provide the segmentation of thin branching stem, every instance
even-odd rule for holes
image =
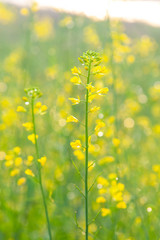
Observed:
[[[86,89],[86,103],[85,120],[85,146],[86,150],[85,153],[85,240],[88,240],[88,137],[89,139],[88,132],[88,106],[89,102],[88,104],[89,92],[87,88]],[[87,81],[87,85],[89,84],[91,68],[91,60],[89,63],[88,72]]]
[[[38,144],[36,136],[36,126],[35,122],[34,105],[34,98],[32,98],[31,103],[32,111],[32,115],[33,131],[35,139],[35,143],[36,159],[36,164],[38,172],[38,176],[40,188],[43,201],[43,203],[45,211],[46,218],[48,231],[49,236],[49,240],[52,240],[51,230],[50,223],[49,219],[47,206],[46,202],[45,195],[42,182],[41,170],[41,166],[39,162],[38,161],[39,157],[39,153]]]

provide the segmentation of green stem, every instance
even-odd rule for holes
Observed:
[[[39,162],[38,161],[39,157],[39,153],[38,144],[36,136],[36,126],[35,122],[34,107],[34,99],[33,97],[31,102],[32,112],[32,119],[33,127],[33,131],[35,138],[35,143],[36,157],[36,159],[37,157],[36,162],[38,173],[39,181],[41,193],[43,201],[43,203],[45,211],[46,218],[48,231],[49,237],[50,240],[52,240],[51,230],[50,223],[49,219],[47,206],[44,192],[42,181],[41,170],[41,166]]]
[[[88,101],[89,93],[87,88],[86,90],[86,104],[85,121],[85,145],[86,149],[85,156],[85,240],[88,240],[88,136],[89,138],[88,133]],[[87,80],[87,84],[89,84],[90,75],[91,65],[91,61],[89,64]]]

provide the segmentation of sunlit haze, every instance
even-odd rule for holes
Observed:
[[[51,7],[56,8],[67,11],[77,13],[83,13],[89,16],[98,17],[96,18],[101,19],[105,18],[107,12],[109,12],[110,17],[123,19],[129,21],[140,21],[148,23],[152,25],[159,26],[160,26],[160,19],[159,15],[160,11],[160,1],[119,1],[101,0],[97,1],[89,0],[83,0],[79,1],[71,0],[36,0],[40,7]],[[30,5],[32,1],[33,0],[1,0],[1,2],[8,2],[15,3],[21,5]]]

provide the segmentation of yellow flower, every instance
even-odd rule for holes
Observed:
[[[103,66],[97,66],[92,69],[92,73],[99,76],[100,77],[104,75],[106,72],[107,74],[107,70],[105,66],[101,67]]]
[[[27,166],[31,166],[32,164],[33,158],[34,160],[33,156],[29,155],[27,158],[27,162],[26,160],[25,163]]]
[[[118,147],[120,144],[120,140],[117,138],[113,138],[112,142],[115,147]]]
[[[6,162],[7,161],[13,160],[13,155],[6,155],[5,158]]]
[[[21,15],[27,16],[28,14],[29,16],[29,12],[27,8],[22,8],[20,11]]]
[[[20,106],[18,106],[16,111],[19,112],[26,112],[26,109],[24,107]]]
[[[28,102],[28,101],[27,97],[23,96],[22,99],[24,102]]]
[[[44,166],[46,162],[47,159],[45,155],[43,158],[42,156],[39,160],[38,158],[38,162],[40,162],[41,166]]]
[[[80,75],[81,74],[81,70],[76,67],[75,67],[71,69],[72,74],[76,75]]]
[[[81,79],[79,77],[75,76],[73,78],[72,77],[70,81],[76,85],[80,85],[81,83]]]
[[[96,106],[90,109],[91,114],[92,113],[97,111],[101,108]]]
[[[93,85],[92,87],[92,82],[90,83],[85,87],[92,93],[96,91],[96,89]]]
[[[107,93],[109,90],[107,87],[105,88],[103,88],[97,91],[97,94],[100,95],[107,94]]]
[[[98,176],[97,183],[107,187],[109,184],[108,180],[100,176],[99,178]]]
[[[159,172],[160,170],[160,165],[154,165],[153,164],[152,169],[154,172]]]
[[[5,4],[0,3],[0,23],[7,24],[11,22],[15,19],[15,15],[14,15],[13,11],[10,11],[7,6],[3,5]]]
[[[48,108],[46,105],[42,105],[41,110],[41,112],[45,112]]]
[[[98,119],[96,122],[97,124],[95,128],[96,133],[98,131],[105,126],[105,123],[102,121]]]
[[[26,178],[22,177],[23,178],[19,178],[17,182],[17,185],[20,186],[26,183]]]
[[[33,129],[33,123],[31,122],[25,122],[27,123],[23,123],[22,126],[26,128],[27,131],[29,131]]]
[[[32,157],[34,156],[29,155],[27,158],[28,161],[31,162],[32,162],[34,158]]]
[[[21,150],[21,148],[17,146],[18,147],[16,147],[13,149],[14,153],[19,154],[20,154]]]
[[[25,170],[25,174],[33,177],[35,176],[33,172],[31,171],[33,170],[27,169]]]
[[[76,150],[77,149],[81,148],[82,147],[81,142],[80,140],[75,140],[75,141],[70,143],[71,147]]]
[[[101,196],[97,198],[96,201],[98,203],[105,203],[106,201],[106,199],[102,196]]]
[[[22,163],[22,158],[21,157],[17,157],[15,160],[15,166],[17,166],[17,167],[21,165]]]
[[[117,174],[115,173],[110,173],[109,175],[109,179],[116,179],[117,178]]]
[[[113,199],[116,201],[122,201],[123,200],[122,193],[123,192],[118,192],[114,194],[113,195]]]
[[[35,1],[33,1],[31,8],[31,9],[33,12],[37,12],[38,10],[38,3]]]
[[[74,154],[78,159],[79,160],[84,160],[85,158],[85,157],[82,151],[80,150],[76,150],[75,149]]]
[[[104,217],[111,214],[111,210],[107,208],[102,208],[101,211],[101,215]]]
[[[20,170],[16,168],[14,169],[10,172],[10,176],[12,176],[12,177],[19,174]]]
[[[34,31],[37,37],[41,40],[45,40],[47,39],[52,35],[53,31],[53,23],[51,18],[46,18],[48,17],[41,19],[34,23]]]
[[[30,140],[34,145],[35,143],[35,134],[32,134],[28,136],[28,140]],[[36,139],[38,139],[38,135],[36,135]]]
[[[129,55],[127,58],[127,62],[129,63],[133,63],[135,60],[135,59],[134,55]]]
[[[120,201],[122,202],[117,203],[116,207],[120,209],[126,209],[127,207],[126,203],[124,201]]]
[[[88,102],[91,103],[93,99],[95,99],[97,96],[97,94],[92,94],[94,95],[90,95],[88,98]]]
[[[68,98],[72,103],[72,105],[75,105],[80,103],[80,99],[78,95],[78,99],[74,98]]]
[[[110,163],[115,161],[113,160],[115,160],[113,156],[107,156],[99,160],[99,164],[102,165],[106,163]]]
[[[71,115],[72,116],[68,116],[66,122],[76,122],[77,124],[78,120],[76,117],[75,117]]]
[[[125,186],[123,185],[125,184],[119,183],[118,182],[117,187],[119,191],[123,191]]]
[[[8,167],[12,166],[13,164],[13,160],[9,160],[5,162],[5,166]]]
[[[36,108],[41,108],[42,104],[41,102],[37,102],[35,105]]]

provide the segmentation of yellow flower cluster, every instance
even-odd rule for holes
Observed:
[[[16,181],[18,186],[24,185],[26,182],[26,178],[22,175],[25,173],[27,175],[34,176],[33,171],[27,168],[25,171],[24,168],[25,166],[29,166],[32,165],[33,157],[32,155],[28,156],[26,161],[23,161],[22,157],[20,156],[21,154],[21,148],[17,146],[18,147],[15,147],[11,150],[5,155],[5,165],[10,171],[10,175],[11,177],[15,177]]]
[[[107,180],[106,178],[100,176],[97,180],[97,186],[99,190],[99,196],[96,200],[97,203],[100,204],[104,204],[109,201],[110,197],[111,198],[113,203],[115,203],[115,207],[119,209],[123,209],[127,208],[127,204],[125,198],[125,185],[119,182],[118,181],[117,175],[114,173],[110,173]],[[107,208],[102,208],[102,216],[106,216],[110,214],[111,214],[111,210]]]

